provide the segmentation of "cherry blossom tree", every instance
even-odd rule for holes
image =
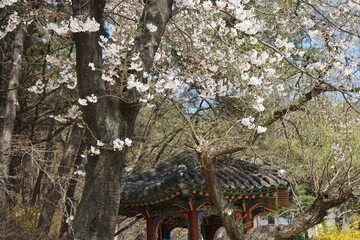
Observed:
[[[86,147],[82,154],[86,163],[85,172],[85,183],[81,200],[77,208],[74,220],[74,235],[76,239],[112,239],[117,221],[117,213],[120,202],[120,180],[126,167],[131,148],[141,149],[133,157],[139,160],[144,142],[136,138],[137,127],[142,125],[139,113],[160,112],[164,106],[171,107],[173,116],[181,124],[163,141],[168,144],[181,132],[188,139],[178,149],[189,149],[198,155],[200,166],[213,202],[219,210],[222,221],[231,239],[262,239],[269,236],[278,239],[291,238],[323,220],[327,209],[343,203],[353,196],[353,179],[346,179],[346,184],[334,184],[318,191],[318,197],[307,211],[295,222],[287,226],[266,226],[257,228],[246,234],[235,223],[230,203],[224,197],[215,175],[215,162],[217,157],[255,149],[273,125],[295,112],[306,111],[306,106],[313,100],[323,102],[321,95],[331,95],[340,98],[356,111],[359,98],[358,51],[359,38],[358,23],[359,3],[353,0],[339,1],[249,1],[221,0],[211,1],[189,0],[148,0],[143,2],[94,0],[26,1],[7,0],[0,3],[0,7],[5,13],[0,39],[8,39],[13,33],[22,34],[23,25],[29,25],[39,42],[48,44],[43,57],[42,78],[32,78],[31,84],[26,83],[27,94],[32,93],[36,101],[24,110],[31,111],[46,102],[56,110],[44,111],[40,118],[55,122],[58,127],[44,141],[49,141],[72,125],[74,136],[69,139],[64,157],[70,156],[71,161],[62,160],[57,174],[62,177],[68,176],[82,141]],[[1,199],[6,199],[7,180],[10,161],[6,160],[11,143],[12,126],[4,124],[2,137],[7,139],[2,148],[1,163]],[[9,74],[8,101],[9,110],[3,118],[14,125],[15,117],[16,88],[20,74]],[[54,209],[44,205],[40,226],[52,219]],[[51,190],[47,196],[55,205],[62,196]],[[14,47],[14,62],[21,55],[22,47],[16,41]],[[14,71],[19,73],[21,65],[13,64]],[[66,189],[67,181],[60,181],[59,186]],[[55,108],[48,99],[58,99]],[[151,130],[146,130],[144,135],[149,137]],[[41,71],[34,66],[33,72]]]

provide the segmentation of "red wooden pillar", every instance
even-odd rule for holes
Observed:
[[[154,223],[154,219],[153,217],[150,217],[146,218],[146,224],[147,236],[147,240],[155,240],[154,237],[154,226],[153,221]]]
[[[244,211],[244,215],[245,215],[243,219],[244,231],[245,233],[252,228],[253,228],[253,219],[252,219],[250,211],[247,208],[245,212]]]
[[[157,240],[163,240],[162,231],[162,227],[160,224],[157,230]]]
[[[190,240],[199,240],[199,231],[198,218],[199,212],[195,210],[190,210],[189,213],[189,226]]]

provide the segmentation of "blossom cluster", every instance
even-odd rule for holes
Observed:
[[[16,3],[18,0],[2,0],[0,3],[0,8],[4,8],[6,6],[10,6]]]
[[[125,146],[130,147],[132,144],[132,140],[128,138],[126,138],[123,140],[116,138],[116,139],[112,141],[112,145],[111,146],[114,151],[122,151]],[[99,155],[100,153],[100,149],[101,147],[105,147],[107,146],[103,141],[99,140],[97,140],[97,145],[95,146],[91,146],[90,149],[90,154],[93,155]]]
[[[86,96],[86,98],[84,99],[79,98],[78,101],[79,104],[83,106],[87,106],[89,101],[91,103],[96,103],[98,99],[97,96],[96,96],[93,94],[89,95],[91,96]]]
[[[128,138],[124,138],[126,139],[124,141],[119,139],[120,138],[118,138],[113,141],[113,149],[116,150],[121,151],[124,147],[125,145],[129,147],[131,146],[132,142],[133,141]]]
[[[262,126],[258,126],[256,127],[255,122],[254,124],[255,118],[251,116],[244,118],[241,120],[242,125],[243,125],[249,129],[254,129],[255,127],[258,133],[261,133],[266,132],[267,128]]]
[[[9,32],[11,32],[16,29],[16,28],[18,24],[20,19],[18,15],[18,12],[14,11],[9,17],[8,21],[6,25],[1,27],[0,35],[0,39],[4,38]],[[1,9],[1,5],[0,6]]]
[[[57,121],[61,123],[65,123],[71,121],[69,120],[74,120],[82,117],[82,111],[81,111],[79,106],[77,105],[72,105],[67,111],[65,114],[59,114],[55,116],[53,115],[48,116],[51,118],[52,118]]]
[[[102,78],[108,86],[119,82],[128,89],[136,89],[140,95],[140,102],[150,103],[158,96],[170,98],[175,101],[194,99],[193,105],[205,101],[210,105],[222,98],[244,99],[243,104],[244,113],[235,120],[245,129],[263,133],[268,129],[260,124],[259,119],[265,114],[273,111],[275,106],[283,105],[292,100],[289,96],[297,98],[299,93],[308,91],[320,78],[343,87],[351,87],[358,82],[358,56],[357,20],[353,17],[360,6],[351,1],[340,5],[336,8],[328,6],[325,2],[312,2],[312,6],[301,3],[298,8],[285,7],[276,2],[224,0],[209,1],[191,0],[176,0],[175,4],[180,10],[168,25],[163,42],[154,58],[154,68],[145,73],[141,54],[133,49],[139,16],[135,4],[130,1],[124,1],[124,8],[120,9],[112,2],[107,3],[106,9],[127,15],[119,21],[129,21],[119,26],[105,23],[110,30],[108,36],[102,36],[99,43],[103,51],[103,66],[99,67],[89,61],[88,67],[93,71],[102,71]],[[48,63],[52,70],[59,69],[61,73],[59,78],[51,78],[47,81],[39,80],[28,90],[38,94],[58,88],[62,84],[76,87],[74,65],[59,56],[53,59],[49,56]],[[97,31],[99,24],[93,19],[82,20],[71,18],[57,23],[48,23],[46,28],[62,35],[72,32]],[[97,101],[97,97],[92,95],[78,100],[78,104],[84,106]],[[157,32],[158,28],[153,22],[145,22],[142,31]],[[113,149],[122,150],[127,141],[118,139],[112,143]],[[92,149],[92,154],[98,154],[103,143],[99,142]],[[68,117],[60,115],[56,119],[65,122]],[[321,15],[329,17],[324,19]]]
[[[83,178],[86,174],[84,171],[80,170],[76,170],[76,172],[75,170],[73,174],[77,176],[82,176]]]
[[[131,44],[133,41],[129,33],[126,29],[121,29],[119,39],[113,38],[109,39],[103,36],[100,37],[99,45],[102,47],[103,53],[103,58],[104,56],[103,63],[104,69],[102,75],[102,79],[112,85],[116,83],[114,79],[120,78],[119,74],[118,69],[121,69],[127,55],[126,52],[131,49]]]
[[[48,55],[46,56],[47,70],[50,72],[57,71],[58,73],[57,78],[49,78],[47,82],[44,82],[40,79],[36,81],[35,85],[28,88],[28,91],[32,92],[36,94],[41,94],[47,91],[47,92],[52,91],[58,89],[62,85],[69,89],[73,89],[77,86],[77,82],[76,73],[74,70],[75,63],[74,58],[76,57],[72,54],[70,58],[60,57]]]
[[[96,22],[94,18],[90,19],[88,18],[84,21],[78,18],[73,18],[72,16],[69,20],[65,20],[57,24],[58,23],[48,23],[46,26],[47,30],[52,30],[58,34],[60,35],[64,35],[70,32],[76,33],[79,32],[95,32],[99,30],[100,26],[100,24]]]

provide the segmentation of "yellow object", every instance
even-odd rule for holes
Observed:
[[[335,226],[333,226],[327,227],[326,224],[323,224],[323,227],[318,236],[317,236],[311,239],[316,240],[356,240],[360,239],[360,230],[359,228],[360,224],[360,220],[359,220],[350,224],[349,229],[343,230],[344,229],[339,229]]]

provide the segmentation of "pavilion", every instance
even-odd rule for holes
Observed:
[[[146,219],[147,240],[157,240],[170,239],[171,230],[178,227],[189,228],[189,240],[199,240],[201,235],[205,240],[213,240],[216,232],[222,225],[218,212],[212,203],[208,193],[195,156],[187,153],[183,153],[174,157],[170,160],[126,177],[122,177],[122,187],[120,211],[120,215],[132,217],[137,216]],[[225,157],[217,160],[218,169],[217,174],[222,189],[226,197],[234,206],[237,221],[242,225],[245,231],[253,227],[253,221],[257,216],[270,211],[276,212],[281,208],[288,208],[289,184],[285,177],[269,166],[260,166],[232,157]]]

